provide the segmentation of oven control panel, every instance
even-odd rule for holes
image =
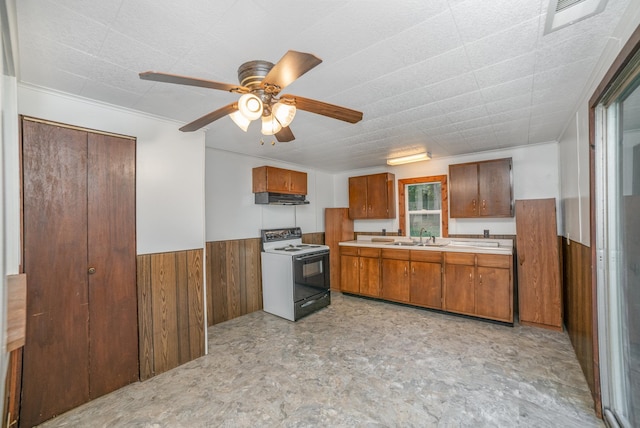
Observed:
[[[298,239],[302,237],[301,228],[297,227],[292,228],[272,229],[265,229],[261,230],[261,237],[263,243],[274,242],[287,240]]]

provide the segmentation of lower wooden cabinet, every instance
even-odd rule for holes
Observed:
[[[361,255],[359,259],[360,263],[360,294],[373,297],[380,297],[380,261],[377,255],[374,258],[367,255]]]
[[[349,293],[360,294],[373,297],[379,297],[380,291],[380,250],[372,248],[346,247],[341,247],[341,291]]]
[[[385,299],[399,302],[408,303],[410,299],[410,251],[401,249],[384,249],[381,251],[382,263],[382,285],[381,296]]]
[[[341,254],[341,260],[340,264],[341,268],[340,290],[344,292],[353,293],[360,293],[359,279],[360,277],[359,258],[357,255],[349,255]]]
[[[445,264],[444,309],[448,311],[513,323],[513,293],[512,256],[506,255],[459,253],[445,253]]]
[[[471,315],[475,315],[475,267],[471,265],[453,264],[448,261],[445,265],[444,309],[453,312]]]
[[[409,302],[410,288],[410,274],[409,276],[410,262],[407,260],[402,260],[388,259],[382,258],[382,291],[381,296],[386,299],[401,302]]]
[[[483,254],[396,249],[382,249],[363,247],[341,246],[341,291],[356,294],[468,315],[513,323],[513,290],[512,255]]]
[[[441,263],[429,262],[411,261],[410,268],[411,268],[410,299],[410,303],[421,306],[437,309],[442,309],[442,267]]]

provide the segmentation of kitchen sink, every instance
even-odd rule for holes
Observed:
[[[418,246],[431,247],[441,247],[445,246],[449,244],[449,242],[437,242],[435,243],[431,242],[425,242],[421,243],[417,243],[414,245]]]
[[[417,242],[397,241],[399,242],[394,242],[387,245],[398,246],[416,246],[421,247],[419,246],[426,247],[441,247],[445,246],[449,244],[449,241],[445,242],[435,242],[437,243],[429,242],[425,242],[421,243]]]

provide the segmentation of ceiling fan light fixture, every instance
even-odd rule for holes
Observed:
[[[238,101],[238,109],[249,121],[256,120],[262,116],[263,108],[262,102],[259,97],[251,93],[242,95]]]
[[[238,110],[228,115],[229,116],[237,126],[245,132],[247,132],[248,128],[248,127],[251,122],[243,113]]]
[[[290,125],[295,116],[296,112],[296,106],[287,104],[281,102],[277,102],[272,108],[272,113],[282,127],[286,127]]]
[[[264,135],[273,135],[277,133],[282,129],[282,125],[281,125],[273,114],[262,117],[262,128],[261,133]]]
[[[431,159],[431,152],[424,152],[416,154],[400,157],[387,159],[387,165],[397,165],[415,162],[429,160]]]

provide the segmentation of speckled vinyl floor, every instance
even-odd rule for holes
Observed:
[[[48,427],[416,427],[604,427],[603,423],[595,417],[588,387],[566,334],[528,327],[511,327],[333,293],[331,306],[294,323],[260,311],[209,328],[209,354],[194,361],[144,382],[131,385],[73,410],[46,423]]]

